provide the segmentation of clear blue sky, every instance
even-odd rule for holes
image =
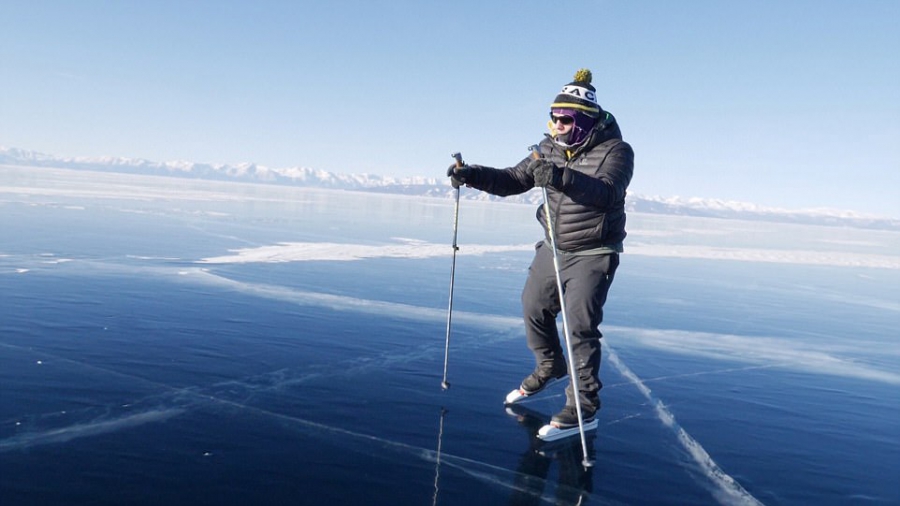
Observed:
[[[632,192],[648,195],[719,198],[787,208],[825,207],[900,217],[900,1],[667,1],[292,1],[90,1],[0,0],[0,145],[64,156],[110,156],[220,163],[254,162],[271,167],[303,166],[336,172],[393,175],[441,175],[458,149],[469,162],[503,167],[516,163],[545,131],[549,102],[580,66],[592,69],[601,105],[616,115],[637,156]]]

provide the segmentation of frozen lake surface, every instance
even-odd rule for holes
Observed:
[[[432,504],[451,505],[512,504],[898,504],[900,457],[900,232],[636,214],[629,215],[629,238],[605,313],[602,409],[589,445],[596,467],[582,469],[580,441],[541,445],[533,434],[565,401],[560,385],[509,414],[501,401],[532,367],[519,316],[519,295],[539,230],[530,205],[462,201],[447,392],[441,390],[450,268],[453,201],[449,200],[42,169],[0,167],[0,500],[1,504]]]

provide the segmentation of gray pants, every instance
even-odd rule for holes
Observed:
[[[559,257],[561,275],[567,311],[567,319],[571,335],[575,368],[578,374],[581,404],[597,410],[600,406],[598,393],[602,386],[599,377],[601,354],[600,339],[602,335],[598,328],[603,318],[603,307],[606,301],[608,291],[619,263],[619,255],[615,253],[599,255],[573,256],[560,252]],[[560,340],[557,323],[560,306],[552,251],[550,246],[542,242],[536,246],[536,253],[531,265],[522,295],[522,302],[527,344],[534,354],[538,368],[547,370],[564,357],[564,345]],[[571,384],[567,389],[567,404],[575,405]]]

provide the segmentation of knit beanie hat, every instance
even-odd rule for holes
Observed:
[[[597,101],[595,88],[591,85],[592,75],[591,71],[587,69],[579,69],[575,74],[573,82],[564,86],[551,105],[551,109],[574,109],[594,118],[599,117],[602,110]]]

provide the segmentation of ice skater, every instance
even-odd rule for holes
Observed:
[[[476,165],[451,166],[447,173],[454,188],[464,185],[498,196],[521,194],[537,186],[544,189],[553,221],[551,225],[558,251],[559,273],[555,266],[544,208],[537,209],[537,218],[545,232],[545,239],[538,242],[522,294],[526,343],[535,356],[536,367],[505,400],[508,405],[540,392],[554,381],[565,378],[568,372],[557,326],[557,318],[561,309],[556,275],[560,278],[570,331],[573,367],[577,372],[579,391],[574,393],[571,383],[567,389],[565,406],[551,418],[551,425],[565,429],[579,426],[574,395],[578,395],[584,423],[592,422],[600,406],[599,368],[601,359],[600,330],[607,294],[618,266],[625,236],[625,195],[633,174],[633,149],[623,139],[615,118],[598,104],[591,71],[582,69],[577,72],[573,81],[565,85],[550,105],[549,133],[536,147],[539,158],[528,156],[514,166],[500,169]]]

